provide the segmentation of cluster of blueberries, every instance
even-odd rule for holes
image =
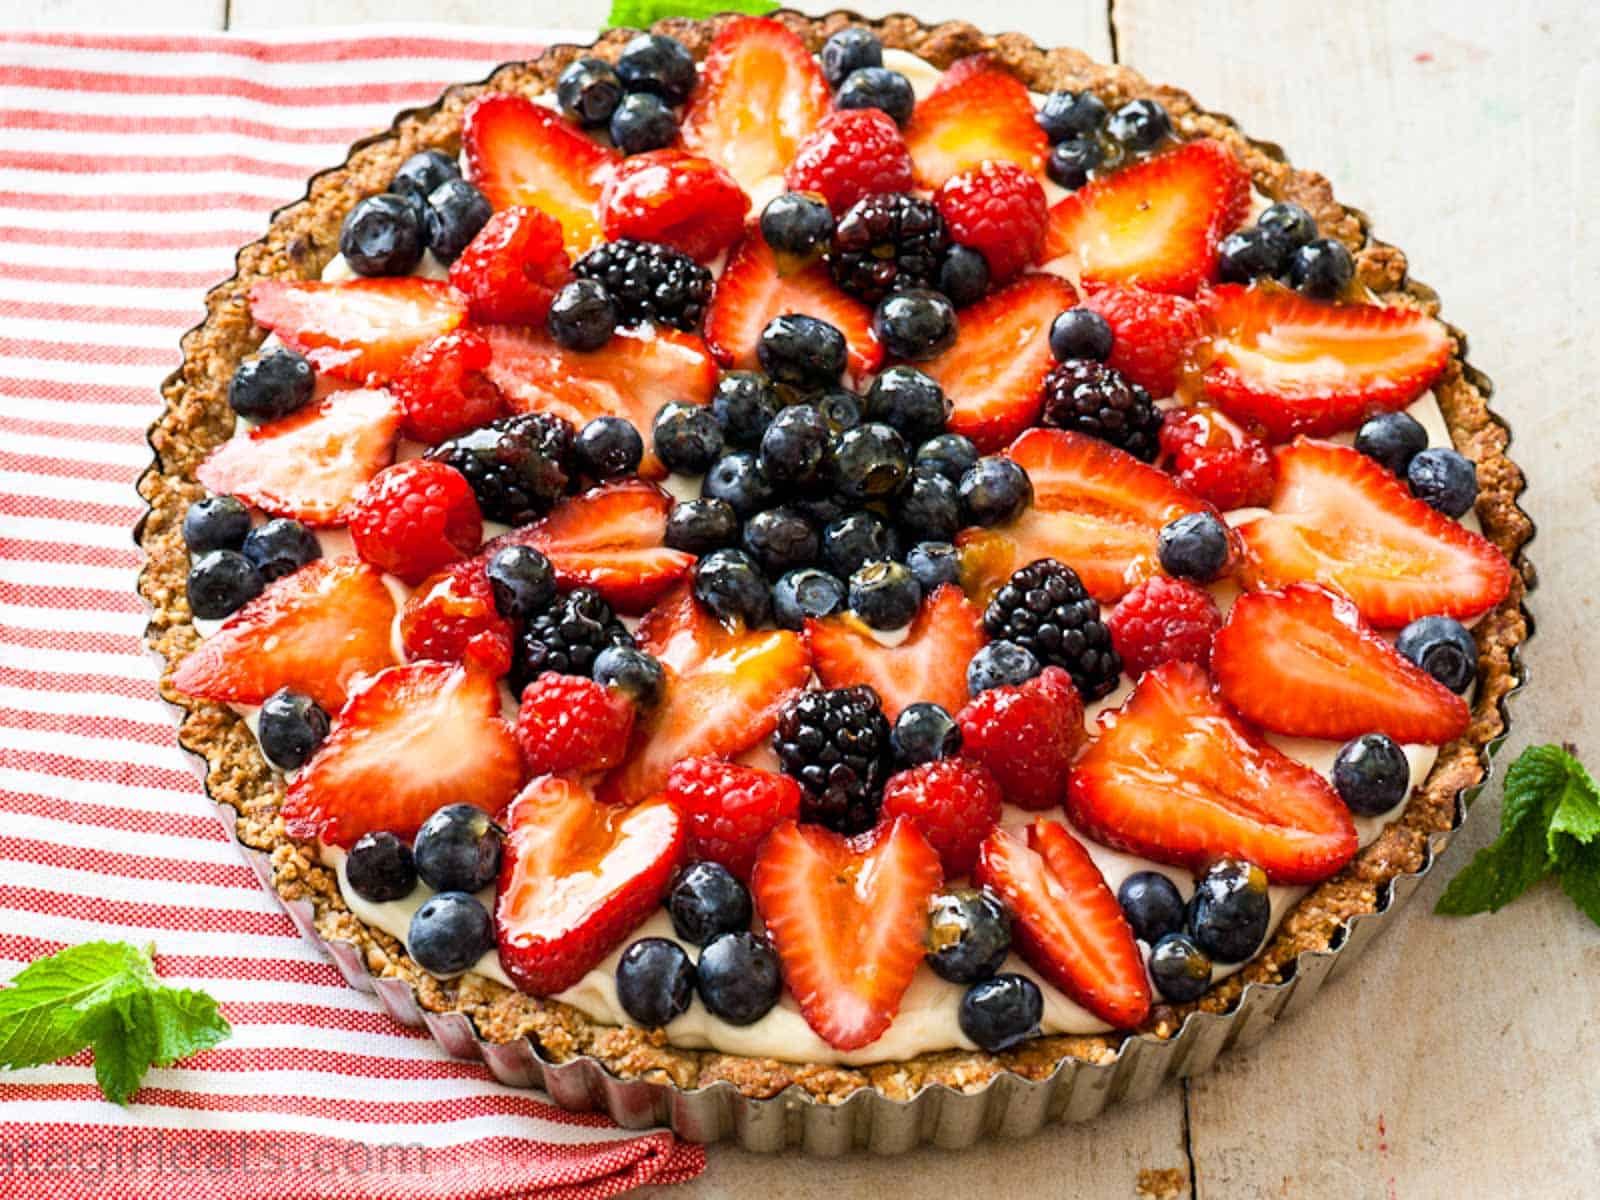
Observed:
[[[1136,937],[1150,947],[1148,965],[1151,978],[1160,994],[1172,1004],[1196,1000],[1211,984],[1215,963],[1232,964],[1244,961],[1255,953],[1267,933],[1271,912],[1267,876],[1258,866],[1239,859],[1221,859],[1211,865],[1196,881],[1192,897],[1186,903],[1178,887],[1167,875],[1150,869],[1129,875],[1118,888],[1117,900]]]
[[[492,215],[491,204],[475,185],[462,178],[456,161],[437,150],[423,150],[411,156],[399,167],[386,192],[360,200],[348,213],[341,227],[339,249],[351,270],[361,276],[404,276],[413,272],[426,250],[446,266],[455,261]]]
[[[1114,168],[1128,157],[1151,153],[1172,138],[1174,130],[1170,116],[1162,105],[1151,99],[1133,99],[1112,113],[1093,91],[1057,91],[1046,96],[1035,117],[1053,146],[1046,162],[1046,173],[1055,183],[1071,191],[1086,185],[1093,170]]]
[[[1380,464],[1406,483],[1413,495],[1444,515],[1456,519],[1463,517],[1475,504],[1479,490],[1475,465],[1469,458],[1450,447],[1429,447],[1427,430],[1416,419],[1402,411],[1379,414],[1366,421],[1358,430],[1354,444],[1356,449]]]
[[[564,113],[585,129],[607,129],[616,148],[628,156],[671,146],[678,136],[678,119],[674,109],[686,101],[696,81],[696,64],[690,51],[678,40],[660,34],[642,34],[627,43],[615,64],[587,55],[571,62],[558,77],[557,102]]]
[[[1344,292],[1354,278],[1355,262],[1349,250],[1336,238],[1318,237],[1316,221],[1302,206],[1283,200],[1264,208],[1253,225],[1227,235],[1218,246],[1218,272],[1224,282],[1247,283],[1260,278],[1277,278],[1308,297],[1331,300]]]

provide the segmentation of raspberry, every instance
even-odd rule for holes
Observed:
[[[634,155],[621,162],[606,181],[600,199],[601,219],[607,239],[633,239],[670,245],[704,263],[732,244],[741,235],[750,201],[731,176],[710,160],[677,150],[665,149]]]
[[[1048,205],[1042,188],[1034,177],[1014,163],[987,159],[975,168],[953,175],[941,186],[933,199],[944,218],[952,240],[980,251],[988,264],[993,284],[1004,284],[1038,259],[1044,247],[1048,221]]]
[[[434,571],[475,551],[482,537],[482,516],[471,488],[461,473],[441,462],[416,458],[387,467],[366,484],[354,502],[349,527],[357,554],[365,561],[415,586]]]
[[[1207,666],[1212,642],[1223,621],[1211,594],[1192,582],[1157,575],[1140,583],[1117,604],[1107,620],[1113,644],[1123,659],[1129,675],[1136,679],[1144,672],[1167,661],[1182,661]]]
[[[469,330],[454,330],[418,348],[389,387],[403,407],[402,432],[405,437],[432,445],[466,432],[501,416],[506,409],[500,391],[481,373],[491,362],[492,350],[485,338]]]
[[[568,277],[568,259],[563,246],[563,228],[554,217],[535,207],[515,206],[493,214],[449,269],[449,282],[467,297],[469,315],[475,320],[488,323],[533,324],[543,322],[555,294]]]
[[[490,582],[481,562],[467,559],[426,578],[406,602],[400,618],[401,639],[408,659],[461,662],[483,670],[498,678],[509,671],[513,656],[514,628],[496,609]]]
[[[1020,685],[991,688],[979,694],[957,715],[962,731],[962,754],[986,766],[999,784],[1007,802],[1031,810],[1043,810],[1062,803],[1072,760],[1087,736],[1084,729],[1082,700],[1064,668],[1047,667],[1039,676]]]
[[[1268,445],[1217,410],[1204,406],[1168,411],[1159,435],[1160,447],[1176,478],[1198,497],[1224,511],[1270,504],[1276,481],[1275,461]]]
[[[1169,397],[1177,391],[1192,350],[1206,332],[1202,311],[1194,302],[1183,297],[1146,291],[1136,287],[1105,286],[1091,290],[1082,304],[1100,314],[1112,328],[1115,342],[1107,364],[1157,397]]]
[[[534,775],[595,773],[616,766],[625,756],[636,712],[627,698],[587,678],[550,672],[539,677],[523,691],[514,729],[529,771]]]
[[[836,218],[869,194],[909,191],[913,184],[913,164],[908,150],[895,122],[879,109],[842,110],[829,115],[800,144],[783,180],[789,191],[815,193],[824,197]]]
[[[905,815],[915,823],[940,856],[947,879],[968,874],[974,865],[981,844],[1000,819],[1003,803],[1002,789],[989,770],[978,762],[962,758],[947,758],[920,765],[892,776],[885,786],[882,810],[883,820]]]
[[[763,839],[776,825],[799,817],[801,794],[799,785],[787,776],[709,758],[689,758],[676,763],[669,774],[666,795],[687,820],[690,859],[716,862],[747,882]]]

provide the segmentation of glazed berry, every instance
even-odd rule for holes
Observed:
[[[1163,415],[1145,388],[1130,381],[1114,368],[1092,360],[1076,359],[1057,364],[1045,378],[1041,424],[1093,436],[1112,444],[1144,462],[1153,462],[1158,454]]]
[[[586,56],[574,60],[559,75],[556,92],[557,100],[563,112],[584,128],[595,128],[606,124],[622,98],[624,89],[613,67],[602,59]]]
[[[1427,430],[1414,418],[1404,411],[1378,414],[1363,423],[1356,434],[1354,445],[1357,450],[1374,460],[1399,477],[1404,478],[1411,461],[1428,446]]]
[[[457,891],[439,893],[428,899],[412,916],[406,939],[406,948],[416,963],[431,974],[446,977],[458,975],[469,969],[495,946],[493,920],[483,905],[473,894]]]
[[[1401,747],[1384,733],[1369,733],[1348,742],[1338,751],[1331,774],[1335,789],[1353,814],[1374,817],[1390,812],[1406,798],[1411,789],[1411,775],[1409,763]]]
[[[801,820],[820,823],[840,833],[854,834],[872,827],[878,815],[881,789],[887,773],[890,731],[878,697],[870,687],[862,685],[842,689],[804,691],[782,705],[772,742],[783,771],[802,786]]]
[[[867,563],[897,558],[898,542],[891,527],[875,513],[859,509],[825,525],[822,536],[822,553],[827,566],[841,578],[847,578]]]
[[[757,449],[766,429],[783,405],[776,390],[763,375],[752,371],[734,371],[721,375],[712,398],[711,408],[723,432],[724,440],[728,446],[743,449]]]
[[[1443,616],[1427,616],[1411,622],[1400,631],[1396,643],[1396,650],[1454,692],[1463,693],[1472,685],[1477,673],[1477,648],[1471,632],[1459,621]]]
[[[822,415],[832,433],[837,434],[860,425],[864,418],[863,399],[847,389],[840,387],[824,391],[812,403]]]
[[[272,519],[250,530],[240,546],[241,553],[256,566],[264,581],[269,582],[287,576],[306,564],[321,557],[321,547],[315,534],[299,521],[281,517]]]
[[[1265,936],[1270,916],[1270,905],[1267,876],[1259,866],[1237,859],[1221,859],[1211,865],[1198,881],[1187,910],[1187,931],[1201,951],[1216,962],[1229,963],[1242,962],[1253,955]]]
[[[528,683],[547,671],[576,676],[590,676],[597,656],[607,645],[632,645],[632,638],[600,593],[589,587],[580,587],[557,597],[553,603],[526,620],[517,643],[510,677],[513,695],[520,695]]]
[[[763,330],[757,343],[757,357],[764,372],[776,382],[803,388],[821,388],[836,384],[846,368],[848,348],[844,335],[834,326],[818,318],[801,314],[785,314],[774,318]]]
[[[693,571],[693,593],[696,599],[717,617],[726,620],[738,620],[752,626],[764,623],[770,612],[770,590],[759,565],[753,556],[740,549],[719,549],[699,560]]]
[[[742,546],[768,576],[774,578],[786,572],[816,562],[820,549],[820,539],[817,527],[799,510],[785,505],[755,514],[745,524],[742,535]]]
[[[394,833],[384,832],[368,832],[358,839],[347,855],[344,866],[345,880],[358,896],[371,902],[380,903],[403,899],[415,889],[417,878],[411,847]]]
[[[984,612],[984,625],[990,636],[1002,644],[1010,643],[1025,649],[1043,666],[1060,666],[1066,670],[1085,699],[1097,699],[1114,689],[1121,674],[1121,663],[1095,600],[1089,596],[1075,570],[1053,559],[1041,559],[1015,572],[995,594]]]
[[[1213,963],[1190,936],[1181,932],[1173,932],[1164,936],[1151,947],[1148,966],[1152,982],[1163,998],[1170,1003],[1181,1004],[1197,1000],[1210,985],[1213,974]]]
[[[957,485],[938,472],[920,470],[913,473],[910,481],[896,502],[895,512],[899,525],[910,541],[950,541],[961,526],[961,509]]]
[[[501,418],[473,431],[442,443],[427,453],[427,458],[453,467],[465,477],[485,518],[514,526],[525,525],[548,511],[566,492],[569,480],[574,432],[567,420],[550,413],[527,413]]]
[[[702,480],[702,496],[725,501],[741,521],[773,503],[776,493],[775,485],[767,477],[757,455],[741,451],[723,455],[712,464]]]
[[[582,474],[596,480],[607,480],[630,475],[637,471],[642,460],[643,440],[630,422],[620,417],[604,415],[592,420],[580,430],[573,444],[574,463]]]
[[[986,767],[974,760],[959,757],[939,759],[893,773],[884,786],[881,819],[887,823],[901,816],[914,823],[940,858],[946,879],[970,874],[977,861],[980,847],[1002,818],[1003,797],[1000,785]]]
[[[656,456],[670,471],[688,474],[703,474],[716,462],[723,449],[722,430],[709,406],[682,402],[669,402],[661,407],[654,419],[652,430],[652,443]]]
[[[693,57],[683,43],[673,38],[657,34],[641,34],[628,42],[616,62],[615,72],[629,92],[647,92],[660,96],[668,103],[675,106],[683,103],[695,85],[697,73]]]
[[[885,192],[866,196],[852,205],[838,223],[829,262],[834,280],[845,291],[872,305],[896,288],[929,288],[935,285],[949,240],[943,217],[933,203],[898,192]]]
[[[619,321],[618,310],[605,286],[594,279],[578,278],[563,285],[556,293],[546,318],[546,327],[552,338],[564,348],[582,351],[599,349],[608,342]]]
[[[655,320],[690,333],[700,329],[713,285],[710,272],[681,251],[659,243],[623,238],[600,245],[577,260],[572,269],[577,276],[603,283],[622,325]]]
[[[1354,276],[1354,261],[1348,249],[1338,240],[1330,238],[1318,238],[1296,249],[1288,259],[1287,278],[1290,285],[1307,296],[1322,299],[1334,299],[1347,288]]]
[[[825,200],[813,193],[785,192],[776,197],[765,206],[760,217],[760,229],[763,239],[776,251],[802,258],[810,258],[824,251],[831,241],[834,230],[833,216]]]
[[[1008,803],[1037,812],[1061,805],[1074,759],[1086,739],[1083,700],[1065,669],[1051,666],[1019,684],[998,686],[976,693],[956,715],[963,737],[963,756],[982,763],[996,778]],[[1027,656],[1020,648],[1011,645],[1010,651]]]
[[[239,550],[252,527],[252,519],[248,508],[234,496],[207,496],[195,502],[186,510],[182,525],[182,534],[191,556],[198,556],[217,549]]]
[[[1106,121],[1108,114],[1107,108],[1095,93],[1086,90],[1078,93],[1067,91],[1052,92],[1045,97],[1036,115],[1038,123],[1053,144],[1074,137],[1088,137],[1097,132]]]
[[[1016,1046],[1036,1033],[1043,1013],[1043,997],[1038,985],[1026,976],[1013,973],[1004,973],[972,985],[961,999],[957,1019],[963,1034],[981,1049],[989,1053],[998,1053]]]
[[[919,446],[914,461],[914,469],[920,471],[932,471],[958,485],[966,472],[976,465],[979,455],[974,443],[963,435],[946,433],[926,440]]]
[[[283,688],[275,692],[264,701],[259,712],[257,736],[262,753],[269,763],[281,771],[295,771],[309,760],[328,735],[330,723],[328,714],[309,696]]]
[[[224,549],[209,551],[194,561],[188,574],[187,591],[191,612],[195,617],[212,620],[227,617],[261,593],[266,584],[255,565],[237,551]]]
[[[602,686],[625,696],[642,712],[653,708],[660,702],[665,690],[665,672],[660,662],[651,655],[633,646],[616,644],[605,647],[596,655],[592,670],[592,678]]]
[[[1043,188],[1033,174],[1012,162],[987,160],[947,178],[933,198],[943,218],[951,241],[979,250],[986,260],[994,283],[1005,284],[1038,259],[1045,247],[1048,224],[1048,204]]]
[[[821,491],[813,494],[797,496],[791,503],[824,529],[828,525],[855,510],[853,505],[849,503],[842,497],[833,492]]]
[[[446,181],[428,195],[425,219],[425,234],[428,247],[439,261],[447,265],[455,260],[488,221],[493,211],[489,202],[476,186],[463,179],[457,178]]]
[[[1194,495],[1222,511],[1270,504],[1276,485],[1276,468],[1271,446],[1212,407],[1201,405],[1175,408],[1165,415],[1158,441],[1174,476]]]
[[[959,888],[937,893],[930,901],[926,960],[935,974],[953,983],[971,984],[993,977],[1004,963],[1011,946],[1010,915],[1002,901],[987,889]]]
[[[849,580],[849,600],[851,610],[872,628],[882,630],[898,629],[908,624],[916,614],[921,602],[921,587],[905,564],[892,561],[868,562],[852,574]]]
[[[1164,936],[1182,930],[1185,920],[1185,902],[1178,888],[1168,876],[1152,869],[1130,874],[1117,889],[1117,898],[1123,914],[1137,938],[1152,946]]]
[[[891,116],[876,108],[857,108],[829,113],[798,146],[782,180],[788,191],[814,194],[825,202],[836,219],[845,217],[866,198],[909,191],[914,181],[913,163],[902,134]],[[835,225],[835,239],[843,226]],[[831,248],[839,249],[837,239]]]
[[[892,728],[890,742],[896,764],[902,767],[911,767],[959,754],[961,745],[961,734],[959,726],[947,710],[936,703],[923,701],[911,704],[901,711]]]
[[[941,261],[936,281],[937,289],[944,293],[958,309],[977,302],[987,293],[990,282],[990,273],[987,261],[981,253],[971,247],[953,244],[946,251]]]
[[[726,867],[714,862],[697,862],[685,868],[671,888],[666,904],[677,937],[703,947],[720,934],[747,930],[754,915],[750,891]]]
[[[1317,224],[1307,210],[1295,203],[1279,201],[1269,206],[1261,212],[1256,221],[1257,227],[1271,231],[1281,236],[1293,250],[1312,241],[1317,235]]]
[[[1446,516],[1459,519],[1472,508],[1479,494],[1476,467],[1471,460],[1450,448],[1429,448],[1416,454],[1407,467],[1406,478],[1412,494]]]
[[[702,949],[697,967],[697,993],[709,1012],[730,1024],[743,1026],[756,1022],[775,1006],[781,994],[783,985],[778,957],[766,939],[748,931],[725,933]]]
[[[1011,459],[999,455],[980,458],[962,477],[958,489],[964,518],[967,524],[990,526],[1006,523],[1018,517],[1032,501],[1033,493],[1032,486],[1025,470]]]
[[[1259,277],[1274,277],[1283,273],[1293,249],[1281,233],[1258,225],[1229,234],[1218,245],[1218,276],[1225,282],[1247,283]]]
[[[868,419],[886,424],[897,430],[910,445],[918,445],[941,434],[951,410],[951,405],[939,384],[921,371],[909,366],[896,366],[883,371],[873,381],[864,396],[865,415]]]
[[[881,43],[876,35],[869,30],[858,26],[850,26],[836,32],[827,39],[819,54],[823,74],[832,88],[839,88],[853,72],[864,68],[881,67],[883,59]]]
[[[1172,135],[1173,131],[1170,117],[1165,108],[1157,102],[1149,99],[1136,99],[1125,104],[1111,115],[1107,123],[1107,133],[1131,153],[1143,153],[1154,149]]]
[[[625,155],[632,156],[670,147],[675,143],[678,133],[678,121],[671,107],[659,97],[651,93],[635,92],[623,97],[610,116],[608,127],[613,144]]]
[[[843,611],[847,601],[847,586],[836,576],[817,567],[802,567],[785,573],[772,588],[772,602],[774,621],[781,627],[796,630],[804,629],[806,619],[818,619]]]
[[[739,532],[739,520],[733,508],[725,500],[703,497],[677,502],[668,515],[663,541],[666,546],[699,556],[735,543]]]
[[[366,198],[352,208],[343,221],[339,238],[340,253],[353,271],[361,276],[393,276],[409,274],[422,258],[424,232],[416,210],[409,201],[400,196],[386,193]]]
[[[230,382],[228,394],[229,405],[240,416],[260,421],[276,420],[298,410],[311,400],[315,389],[315,374],[308,360],[292,350],[276,349],[243,362],[236,370]]]
[[[532,547],[512,545],[495,552],[485,567],[496,609],[502,616],[515,621],[525,620],[542,610],[554,599],[556,592],[556,579],[553,566],[543,553]]]
[[[1046,173],[1051,180],[1063,188],[1073,192],[1088,183],[1091,172],[1103,164],[1104,152],[1097,141],[1086,137],[1072,137],[1053,146],[1046,160]]]
[[[665,797],[682,815],[686,825],[686,854],[690,860],[719,863],[740,880],[749,879],[763,841],[775,827],[799,817],[801,791],[797,783],[786,775],[707,757],[691,757],[674,763],[668,775]]]
[[[780,410],[767,427],[760,440],[759,460],[766,476],[778,484],[807,485],[819,480],[826,466],[832,433],[827,422],[817,409],[809,405],[791,405]]]
[[[913,88],[908,78],[903,73],[878,66],[860,68],[850,74],[839,88],[835,98],[835,108],[841,110],[870,108],[881,110],[902,127],[910,118],[915,102]]]
[[[424,883],[438,891],[477,892],[494,881],[499,871],[502,849],[502,835],[487,813],[473,804],[457,803],[442,807],[424,822],[413,841],[413,852],[417,873]]]
[[[1053,355],[1060,362],[1083,359],[1104,362],[1111,354],[1114,343],[1113,330],[1104,316],[1092,309],[1080,306],[1064,311],[1055,318],[1050,329],[1049,340]]]
[[[906,555],[907,565],[921,585],[925,594],[929,594],[944,583],[959,584],[961,575],[960,554],[954,545],[946,542],[923,542],[914,545]]]
[[[617,1000],[630,1019],[647,1028],[664,1026],[688,1009],[694,996],[696,972],[688,953],[675,942],[665,938],[649,937],[633,941],[620,956],[616,970]]]
[[[587,677],[546,670],[522,689],[513,729],[529,776],[584,774],[603,771],[617,765],[624,756],[637,713],[628,698]]]
[[[1222,624],[1221,613],[1209,592],[1188,580],[1156,575],[1139,583],[1118,602],[1106,619],[1112,642],[1130,678],[1137,679],[1146,671],[1167,661],[1184,661],[1207,667],[1213,641]]]
[[[389,185],[390,192],[404,197],[415,204],[420,218],[425,208],[427,197],[447,181],[460,177],[460,170],[456,160],[441,151],[429,149],[414,153],[399,167]]]
[[[910,460],[906,442],[892,427],[878,422],[869,422],[840,434],[834,441],[831,478],[837,491],[848,500],[868,502],[888,499],[899,492],[910,473]]]
[[[1203,583],[1212,582],[1222,574],[1229,561],[1231,547],[1227,526],[1213,513],[1202,511],[1183,515],[1163,526],[1158,537],[1158,556],[1162,569],[1171,576],[1190,579]]]
[[[1004,640],[991,642],[978,651],[968,663],[966,679],[969,694],[973,696],[994,688],[1016,686],[1038,675],[1043,667],[1031,651],[1015,643]]]

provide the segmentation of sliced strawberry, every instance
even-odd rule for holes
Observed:
[[[1275,883],[1313,883],[1330,876],[1352,858],[1359,844],[1348,810],[1325,778],[1265,742],[1215,696],[1205,670],[1188,662],[1167,662],[1145,673],[1120,709],[1101,714],[1098,735],[1075,765],[1066,800],[1067,814],[1080,829],[1106,845],[1199,872],[1215,857],[1236,856],[1260,866]]]
[[[858,378],[878,369],[883,353],[872,327],[872,309],[836,288],[824,265],[815,264],[790,274],[781,274],[775,255],[759,235],[752,234],[736,245],[725,270],[717,282],[705,321],[706,339],[718,362],[730,369],[759,370],[756,349],[761,332],[775,316],[797,313],[814,316],[835,326],[845,335],[849,351],[848,371]]]
[[[308,764],[290,780],[281,814],[289,836],[348,847],[367,832],[388,831],[408,841],[433,812],[449,803],[468,802],[494,814],[515,795],[522,782],[522,757],[510,725],[502,719],[499,687],[492,676],[455,664],[424,662],[385,669],[356,686],[335,721],[331,733]]]
[[[390,634],[397,606],[380,573],[352,556],[316,560],[274,583],[230,617],[175,668],[169,680],[175,691],[221,702],[259,704],[283,686],[311,696],[326,712],[337,712],[344,704],[348,688],[359,677],[380,671],[396,662]]]
[[[944,72],[934,90],[917,104],[904,132],[915,165],[918,184],[932,191],[951,177],[989,160],[1010,162],[1035,175],[1042,172],[1050,141],[1039,126],[1027,87],[990,55],[982,54],[960,59]]]
[[[877,692],[888,720],[892,723],[906,706],[919,701],[935,702],[954,715],[967,702],[966,664],[987,641],[980,613],[956,586],[947,584],[928,597],[908,630],[905,640],[894,646],[884,645],[852,614],[807,621],[807,635],[817,676],[828,689],[867,684]]]
[[[626,809],[600,804],[582,784],[553,775],[536,778],[515,798],[503,818],[507,831],[495,909],[500,964],[519,989],[540,997],[574,986],[659,905],[682,854],[684,829],[680,815],[663,799]]]
[[[1439,614],[1467,620],[1499,604],[1509,591],[1512,569],[1502,553],[1491,543],[1412,496],[1406,487],[1377,463],[1351,448],[1302,438],[1276,452],[1278,479],[1269,514],[1246,523],[1239,531],[1245,550],[1243,574],[1252,586],[1267,587],[1303,581],[1321,582],[1352,598],[1365,619],[1379,628],[1397,628],[1423,615]]]
[[[1080,282],[1133,284],[1153,291],[1192,295],[1202,283],[1216,279],[1218,240],[1242,220],[1249,207],[1250,175],[1229,149],[1212,139],[1200,139],[1134,163],[1089,184],[1059,201],[1052,210],[1044,259],[1072,258]]]
[[[646,435],[646,454],[639,473],[657,479],[666,473],[650,449],[648,434],[657,411],[668,401],[708,403],[716,386],[717,368],[701,337],[662,326],[620,327],[602,349],[585,353],[563,348],[542,329],[487,327],[481,331],[492,348],[492,360],[485,373],[517,412],[546,411],[563,416],[579,428],[600,414],[621,416]]]
[[[1317,584],[1297,584],[1280,590],[1248,593],[1237,600],[1212,646],[1211,667],[1222,696],[1246,717],[1266,729],[1289,735],[1342,740],[1377,730],[1399,742],[1441,744],[1463,734],[1471,721],[1466,702],[1409,660],[1363,622],[1353,603]]]
[[[703,264],[714,259],[741,237],[751,201],[727,173],[710,160],[673,149],[662,149],[630,156],[612,172],[603,189],[600,203],[602,225],[608,240],[635,239],[673,246]]]
[[[482,551],[485,560],[507,545],[531,545],[549,557],[561,588],[588,586],[597,589],[616,610],[638,614],[675,585],[693,565],[695,556],[663,546],[662,541],[673,499],[651,483],[633,478],[601,486],[562,501],[545,518],[493,540]]]
[[[603,240],[598,209],[601,191],[608,174],[623,159],[614,151],[586,137],[554,111],[517,94],[487,92],[473,101],[464,113],[462,139],[469,179],[479,188],[497,211],[521,205],[538,208],[556,218],[563,228],[567,253],[575,259]]]
[[[1151,994],[1140,949],[1116,899],[1084,846],[1060,822],[1038,817],[1022,835],[1003,828],[992,832],[981,849],[974,879],[1000,896],[1014,913],[1014,939],[1020,953],[1044,977],[1093,1014],[1119,1030],[1139,1026],[1149,1013]]]
[[[761,918],[782,964],[784,979],[811,1028],[836,1050],[856,1050],[877,1040],[891,1024],[924,956],[928,901],[943,880],[939,857],[909,818],[899,818],[851,840],[818,826],[786,823],[768,835],[754,869],[751,889]]]
[[[1437,381],[1450,357],[1452,342],[1442,323],[1414,309],[1360,304],[1338,305],[1310,300],[1277,285],[1220,285],[1202,300],[1213,325],[1212,356],[1203,378],[1206,395],[1228,415],[1244,424],[1261,427],[1273,441],[1286,441],[1297,434],[1326,435],[1355,429],[1371,414],[1405,408]]]
[[[961,311],[958,339],[953,347],[919,367],[942,385],[954,408],[947,424],[950,431],[970,437],[984,453],[999,450],[1036,421],[1042,401],[1044,379],[1055,363],[1048,344],[1048,329],[1058,314],[1075,303],[1076,295],[1070,284],[1054,275],[1029,274]]]
[[[393,461],[400,423],[400,404],[385,390],[347,390],[330,394],[326,400],[221,444],[199,467],[195,478],[216,495],[234,495],[274,515],[292,517],[310,526],[342,524],[360,488]]]
[[[446,283],[414,277],[358,278],[333,282],[266,280],[253,285],[248,296],[253,320],[275,333],[284,344],[306,356],[319,372],[352,382],[383,382],[394,376],[418,348],[457,327],[465,317],[466,300]]]
[[[805,686],[811,673],[810,656],[801,635],[786,631],[728,630],[701,608],[686,585],[649,612],[635,634],[641,648],[658,658],[666,672],[664,700],[636,725],[628,760],[600,784],[602,798],[632,805],[662,789],[675,762],[697,756],[733,757],[770,735],[782,704]]]

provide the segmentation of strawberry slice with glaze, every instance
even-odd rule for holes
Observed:
[[[1304,581],[1320,582],[1351,598],[1365,619],[1379,628],[1398,628],[1423,615],[1439,614],[1466,620],[1486,612],[1504,599],[1511,585],[1512,567],[1493,543],[1421,502],[1379,464],[1351,448],[1303,438],[1276,451],[1277,481],[1268,514],[1243,524],[1238,531],[1244,548],[1243,577],[1253,587],[1270,587]]]
[[[663,799],[626,809],[599,803],[582,783],[555,775],[533,779],[512,801],[502,820],[507,831],[494,911],[500,962],[509,977],[524,992],[543,997],[573,986],[629,935],[660,903],[684,849],[684,824],[678,812]]]
[[[408,841],[428,818],[444,804],[466,801],[494,814],[515,795],[524,778],[521,753],[509,723],[502,719],[499,686],[492,676],[457,664],[424,662],[385,669],[355,687],[334,722],[330,734],[307,765],[290,780],[281,813],[289,836],[348,847],[367,832],[388,831]]]
[[[458,326],[466,316],[466,299],[446,283],[415,277],[360,278],[328,282],[267,280],[253,284],[249,294],[250,313],[255,322],[275,333],[286,346],[303,354],[320,373],[355,383],[386,381],[394,376],[416,350]]]
[[[1212,647],[1210,666],[1222,696],[1240,713],[1265,729],[1288,735],[1343,740],[1376,730],[1402,743],[1442,744],[1464,734],[1471,720],[1466,702],[1409,660],[1363,622],[1352,602],[1317,584],[1298,584],[1279,590],[1248,593],[1236,600]]]
[[[1358,304],[1330,304],[1307,299],[1277,285],[1219,285],[1201,300],[1213,326],[1211,359],[1202,379],[1207,397],[1235,421],[1260,427],[1274,441],[1286,441],[1298,434],[1327,435],[1354,429],[1374,413],[1406,408],[1438,380],[1449,359],[1453,342],[1441,322],[1415,309]]]
[[[989,54],[979,54],[958,60],[945,71],[931,93],[917,104],[904,132],[915,166],[917,184],[932,191],[957,174],[977,166],[985,160],[1008,161],[1035,175],[1042,173],[1050,142],[1038,124],[1028,88]]]
[[[220,702],[257,705],[284,686],[311,696],[326,712],[335,713],[344,705],[349,687],[359,678],[382,670],[397,662],[390,637],[397,606],[379,571],[352,556],[316,560],[272,584],[233,615],[175,667],[169,682],[175,691]]]
[[[770,177],[783,174],[800,144],[830,111],[830,91],[817,61],[800,38],[775,20],[740,16],[727,21],[715,37],[700,68],[700,76],[683,112],[679,133],[684,147],[721,165],[751,195]]]
[[[918,366],[942,386],[953,406],[947,429],[973,439],[982,453],[996,452],[1036,421],[1042,404],[1044,380],[1055,363],[1048,344],[1048,331],[1057,314],[1074,305],[1077,296],[1070,284],[1056,276],[1030,273],[961,311],[958,338],[948,351]]]
[[[1111,1027],[1125,1030],[1142,1024],[1149,1012],[1152,998],[1141,952],[1115,896],[1082,843],[1059,822],[1039,817],[1022,833],[1001,828],[992,832],[981,848],[974,879],[1000,896],[1014,913],[1016,949],[1042,976]]]
[[[966,665],[987,640],[979,611],[954,584],[943,585],[924,600],[903,641],[891,647],[880,643],[857,617],[847,614],[806,621],[806,633],[818,678],[829,689],[865,684],[877,691],[886,717],[892,723],[906,706],[921,701],[937,703],[955,715],[967,702]]]
[[[909,818],[899,818],[850,840],[819,826],[787,822],[766,837],[750,882],[755,904],[782,964],[784,979],[810,1027],[832,1047],[849,1052],[873,1043],[889,1028],[924,956],[928,902],[943,880],[939,857]]]
[[[1325,778],[1268,744],[1216,697],[1204,668],[1175,660],[1147,670],[1121,708],[1101,714],[1097,735],[1075,766],[1066,797],[1066,812],[1075,825],[1100,843],[1199,873],[1217,857],[1238,857],[1260,866],[1274,883],[1313,883],[1332,875],[1353,857],[1360,844],[1348,810]]]

